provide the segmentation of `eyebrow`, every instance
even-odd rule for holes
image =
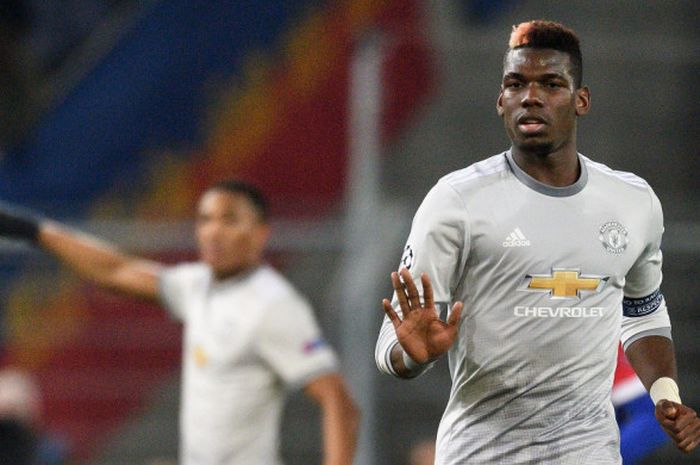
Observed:
[[[538,76],[538,80],[560,79],[567,80],[566,74],[558,73],[547,73],[540,76]],[[515,79],[524,80],[524,75],[520,73],[514,72],[509,72],[503,76],[503,79]]]

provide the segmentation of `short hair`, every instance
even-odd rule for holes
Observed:
[[[533,20],[514,25],[509,42],[509,48],[504,57],[504,66],[507,59],[508,53],[512,50],[524,48],[551,49],[565,53],[569,55],[571,64],[571,71],[576,88],[580,88],[582,84],[582,57],[579,39],[574,31],[557,22],[542,20]]]
[[[267,223],[269,218],[269,209],[267,200],[260,190],[252,184],[240,180],[232,179],[215,182],[206,191],[211,191],[216,190],[243,196],[250,202],[257,212],[260,220],[264,223]]]

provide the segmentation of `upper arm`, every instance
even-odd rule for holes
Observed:
[[[650,212],[646,220],[645,247],[627,274],[624,289],[623,311],[621,339],[626,350],[636,340],[645,336],[656,335],[670,338],[670,322],[664,297],[660,289],[662,278],[662,261],[661,242],[663,231],[663,217],[660,204],[657,197],[650,191],[651,203]]]
[[[641,298],[650,294],[660,287],[662,276],[662,260],[661,243],[664,230],[663,223],[663,215],[660,203],[653,191],[649,191],[650,204],[645,223],[644,239],[645,245],[642,252],[626,275],[624,293],[626,297]]]
[[[446,182],[440,182],[428,193],[415,214],[400,265],[409,269],[419,291],[422,295],[422,285],[419,274],[425,272],[431,280],[435,301],[439,303],[450,302],[454,291],[459,283],[460,274],[467,257],[469,247],[465,208],[462,200],[453,187]]]
[[[136,258],[127,261],[114,272],[113,281],[115,290],[152,301],[159,301],[159,284],[161,272],[164,268],[162,264],[149,260]]]

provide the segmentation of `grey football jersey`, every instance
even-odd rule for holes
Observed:
[[[435,300],[449,305],[458,300],[465,302],[459,335],[448,356],[453,388],[438,431],[436,465],[487,465],[548,464],[577,465],[620,464],[619,436],[610,397],[617,350],[625,320],[638,327],[631,336],[658,334],[670,337],[670,326],[660,292],[662,216],[659,201],[645,181],[631,174],[614,171],[579,154],[581,175],[575,185],[559,188],[543,185],[519,169],[508,151],[445,176],[431,189],[416,213],[402,260],[420,287],[419,273],[426,272],[434,286]],[[390,323],[385,319],[377,346],[386,352],[397,340]],[[663,308],[664,318],[639,329],[639,322]],[[623,317],[623,295],[631,301]]]

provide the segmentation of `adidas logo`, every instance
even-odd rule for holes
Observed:
[[[514,247],[530,247],[531,243],[524,235],[520,229],[517,226],[506,238],[502,244],[503,248]]]

